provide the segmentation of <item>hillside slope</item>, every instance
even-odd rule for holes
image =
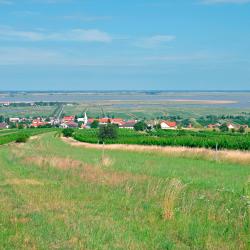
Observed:
[[[250,166],[236,164],[220,163],[198,159],[190,159],[164,155],[156,152],[131,152],[81,148],[70,146],[50,133],[20,145],[8,145],[0,147],[0,248],[7,249],[247,249],[249,226],[249,180]]]

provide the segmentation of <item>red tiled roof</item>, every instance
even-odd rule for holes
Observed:
[[[177,123],[176,122],[166,121],[161,121],[166,124],[170,127],[176,127],[177,125]]]
[[[65,121],[72,121],[76,118],[73,116],[66,116],[62,119]]]

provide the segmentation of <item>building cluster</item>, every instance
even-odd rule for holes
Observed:
[[[248,125],[240,125],[236,124],[238,125],[231,123],[226,123],[227,129],[230,130],[239,130],[241,126],[242,127],[245,129],[248,129]],[[222,125],[221,123],[217,123],[215,124],[211,124],[207,125],[207,128],[210,129],[219,129]]]
[[[69,116],[65,116],[61,118],[49,117],[51,118],[44,118],[40,117],[34,118],[23,118],[13,117],[8,119],[8,121],[4,121],[0,122],[0,129],[17,127],[21,126],[25,128],[26,127],[34,128],[41,127],[52,127],[69,128],[73,128],[88,129],[93,127],[97,127],[100,125],[104,125],[109,123],[117,125],[120,129],[134,129],[135,126],[139,121],[135,119],[133,120],[125,120],[121,118],[88,118],[86,113],[84,113],[83,117]],[[147,128],[152,129],[157,127],[157,128],[165,130],[173,130],[177,129],[177,121],[160,120],[156,119],[154,120],[145,121]],[[238,125],[231,123],[226,123],[227,129],[230,130],[238,130],[241,128],[248,129],[248,125]],[[210,124],[205,127],[208,129],[220,129],[223,124],[219,123],[214,124]],[[187,129],[193,129],[192,124],[184,127]]]
[[[98,119],[92,118],[88,118],[86,113],[85,112],[84,117],[75,119],[75,116],[66,116],[62,118],[60,125],[60,127],[65,128],[76,128],[78,127],[82,129],[86,129],[91,128],[93,123],[96,122],[97,122],[98,125],[105,125],[109,123],[114,124],[116,124],[119,128],[134,129],[135,124],[139,121],[135,120],[125,120],[121,118],[96,118]]]

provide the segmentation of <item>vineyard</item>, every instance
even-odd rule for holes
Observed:
[[[0,145],[1,145],[16,141],[19,142],[24,142],[23,140],[27,139],[32,136],[38,135],[44,133],[50,132],[56,130],[54,129],[47,129],[41,128],[43,129],[21,129],[5,130],[1,130],[0,133]]]
[[[147,145],[170,146],[179,146],[218,149],[250,150],[250,134],[230,133],[226,133],[210,131],[204,131],[196,132],[192,131],[180,130],[173,131],[171,130],[167,131],[159,130],[151,132],[140,132],[124,130],[118,130],[118,138],[114,139],[109,139],[105,140],[105,144],[130,144]],[[99,143],[101,142],[98,136],[98,130],[94,129],[88,130],[78,130],[73,134],[73,138],[77,140],[82,142],[95,143]]]

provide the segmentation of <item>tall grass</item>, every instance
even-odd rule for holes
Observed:
[[[186,158],[146,151],[137,152],[105,149],[104,156],[112,163],[105,166],[102,161],[103,149],[74,147],[65,143],[52,134],[48,133],[23,145],[12,144],[0,148],[0,234],[1,248],[6,249],[243,249],[247,249],[248,245],[249,225],[249,165],[232,164],[221,162],[213,162],[197,158]]]

